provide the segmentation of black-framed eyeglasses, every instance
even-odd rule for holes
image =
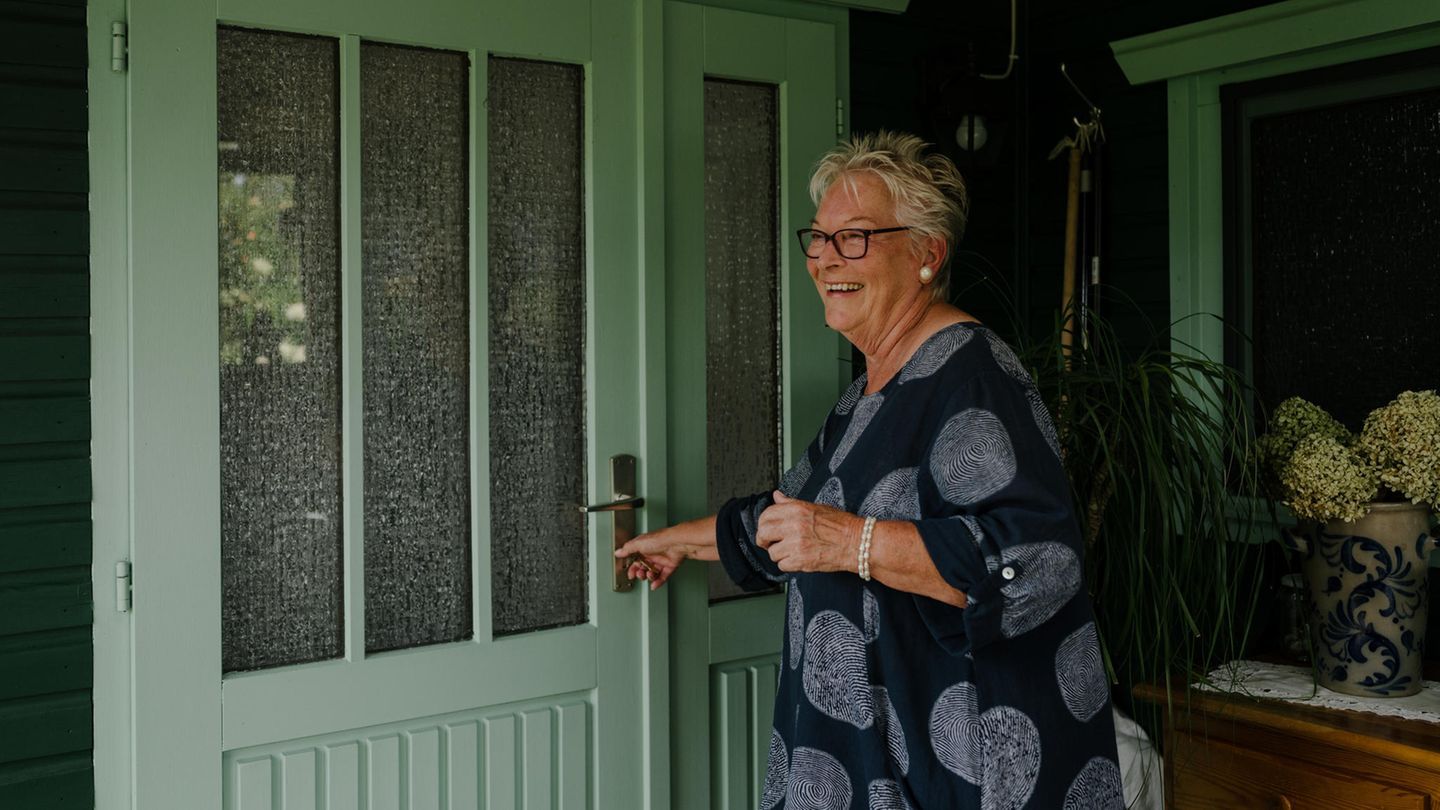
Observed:
[[[797,235],[806,256],[810,258],[819,258],[827,242],[833,242],[839,255],[847,259],[862,259],[868,252],[869,242],[872,235],[910,230],[909,226],[894,227],[875,229],[849,228],[838,230],[832,234],[818,229],[809,228],[797,230]]]

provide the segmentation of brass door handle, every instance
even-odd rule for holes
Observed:
[[[618,550],[636,536],[636,512],[646,503],[644,498],[633,494],[636,489],[636,457],[626,454],[611,456],[611,488],[613,500],[608,503],[579,506],[580,511],[585,514],[608,512],[612,514],[612,550]],[[633,590],[633,582],[628,578],[627,571],[630,564],[637,562],[653,572],[653,568],[635,555],[627,559],[614,559],[612,589],[618,592]]]
[[[579,506],[580,511],[584,513],[610,512],[634,510],[645,506],[645,498],[637,496],[624,498],[603,504]]]

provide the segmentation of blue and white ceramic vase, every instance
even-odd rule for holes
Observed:
[[[1420,691],[1428,605],[1426,581],[1430,552],[1436,548],[1437,540],[1428,530],[1429,506],[1406,503],[1373,503],[1365,516],[1354,522],[1336,520],[1285,535],[1287,546],[1301,554],[1307,587],[1313,661],[1320,684],[1337,692],[1368,697],[1403,697]]]

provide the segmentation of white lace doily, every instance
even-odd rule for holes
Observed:
[[[1369,698],[1342,694],[1315,684],[1311,671],[1307,668],[1271,664],[1242,660],[1209,673],[1210,685],[1196,684],[1196,688],[1225,693],[1236,693],[1258,698],[1283,700],[1299,704],[1440,723],[1440,683],[1424,681],[1420,692],[1412,696],[1389,698]]]

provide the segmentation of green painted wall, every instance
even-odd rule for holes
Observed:
[[[88,215],[85,0],[0,3],[0,808],[77,808],[93,806],[91,754],[91,590]]]

